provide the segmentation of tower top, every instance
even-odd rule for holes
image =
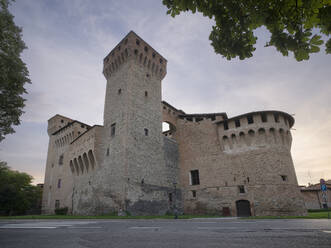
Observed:
[[[167,60],[162,56],[146,42],[141,38],[133,31],[130,31],[111,51],[104,59],[104,67],[103,72],[106,78],[110,76],[117,71],[121,64],[127,61],[127,60],[134,59],[140,63],[149,70],[151,71],[152,75],[158,76],[162,79],[166,74]]]

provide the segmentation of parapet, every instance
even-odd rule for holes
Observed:
[[[294,123],[294,118],[290,115],[284,112],[278,111],[259,111],[257,112],[252,112],[221,121],[216,123],[218,126],[218,133],[221,146],[221,149],[226,152],[239,152],[254,149],[258,149],[272,146],[285,147],[286,149],[290,149],[292,140],[290,130]]]
[[[141,38],[134,32],[130,31],[118,44],[104,59],[104,65],[103,72],[106,78],[111,77],[121,66],[124,63],[131,59],[133,59],[146,68],[151,74],[163,79],[166,74],[167,64],[167,60],[162,56],[146,42]]]

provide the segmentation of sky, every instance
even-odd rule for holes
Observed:
[[[48,145],[47,120],[57,113],[90,124],[102,124],[106,81],[102,74],[102,60],[130,30],[134,31],[168,60],[167,76],[162,81],[163,100],[188,113],[199,113],[226,112],[229,117],[253,111],[266,110],[278,110],[293,114],[296,121],[292,131],[293,138],[292,155],[299,184],[317,183],[320,178],[331,179],[331,73],[331,55],[326,55],[324,50],[317,54],[312,55],[309,61],[297,62],[292,55],[284,57],[272,47],[263,47],[270,36],[263,27],[256,31],[258,39],[254,56],[246,60],[235,59],[230,61],[214,53],[208,37],[214,22],[200,14],[183,13],[175,18],[165,14],[167,10],[160,0],[94,0],[21,0],[13,3],[10,10],[15,17],[16,24],[23,28],[23,38],[28,48],[22,53],[22,59],[27,65],[32,83],[27,86],[25,114],[21,118],[21,125],[15,127],[16,133],[7,136],[0,144],[0,160],[6,161],[11,168],[28,173],[34,177],[34,183],[42,183],[44,177]]]

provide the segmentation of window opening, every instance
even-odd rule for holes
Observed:
[[[118,95],[122,94],[121,93],[121,89],[118,89]]]
[[[281,175],[281,177],[283,181],[287,181],[288,177],[285,175]]]
[[[58,181],[57,188],[61,188],[61,179],[58,179]]]
[[[191,172],[190,170],[191,180],[191,185],[198,185],[200,184],[199,175],[199,170],[192,170]]]
[[[236,119],[235,122],[235,127],[240,127],[240,119]]]
[[[197,195],[195,190],[193,190],[192,193],[192,197],[195,198],[196,198]]]
[[[60,200],[56,200],[55,203],[55,209],[61,208],[60,207]]]
[[[63,165],[63,162],[64,156],[62,153],[59,157],[59,165]]]
[[[111,135],[112,137],[115,136],[116,127],[116,123],[113,123],[111,126]]]
[[[146,90],[145,92],[145,97],[149,96],[148,95],[148,92]]]
[[[229,128],[228,123],[229,122],[225,121],[223,122],[224,130],[228,130]]]
[[[275,122],[279,122],[279,114],[274,114],[274,116]]]
[[[149,131],[146,127],[144,130],[145,136],[148,136],[149,135]]]
[[[248,116],[247,117],[248,124],[253,124],[254,123],[253,116],[250,115]]]
[[[239,192],[240,193],[245,193],[245,189],[244,185],[240,185],[238,186]]]
[[[263,122],[267,122],[267,115],[264,113],[262,113],[261,116],[261,121]]]

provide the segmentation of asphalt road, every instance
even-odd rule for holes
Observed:
[[[33,247],[40,248],[45,247],[50,248],[83,247],[96,248],[129,247],[158,248],[165,247],[169,248],[222,247],[230,248],[235,247],[298,247],[303,248],[308,247],[331,248],[331,220],[305,220],[301,219],[291,220],[254,220],[232,219],[197,219],[193,220],[0,220],[0,248],[28,248]]]

